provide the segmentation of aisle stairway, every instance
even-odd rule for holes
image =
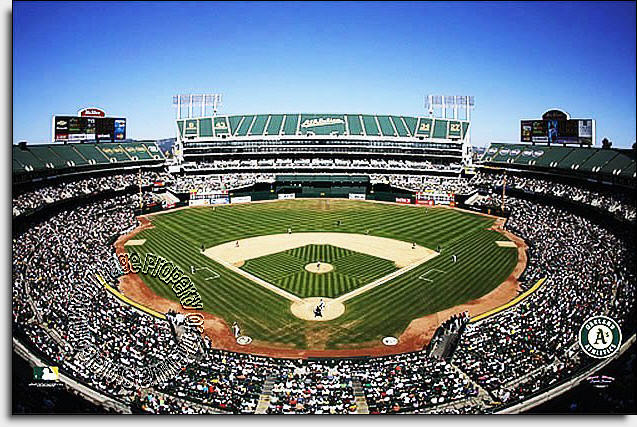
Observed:
[[[265,381],[257,406],[255,410],[255,414],[266,414],[268,409],[271,397],[271,391],[273,387],[274,383],[274,376],[268,376]]]

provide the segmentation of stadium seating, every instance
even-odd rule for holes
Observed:
[[[58,175],[76,171],[87,171],[108,167],[163,163],[165,159],[163,155],[155,142],[143,141],[145,142],[113,143],[90,143],[29,145],[23,149],[19,146],[13,146],[13,168],[14,180],[22,181],[32,176]]]
[[[615,177],[619,177],[630,180],[635,180],[635,162],[634,155],[628,150],[621,150],[597,148],[549,146],[518,144],[491,143],[480,160],[484,165],[502,166],[517,165],[534,170],[549,171],[565,174],[576,172],[585,177],[596,179],[611,179]]]
[[[407,116],[358,114],[271,114],[218,116],[213,118],[207,117],[192,119],[178,119],[177,123],[180,136],[192,143],[218,137],[281,136],[325,136],[329,135],[404,138],[420,137],[442,139],[464,139],[469,129],[469,122],[461,120],[451,121],[447,119],[421,118]],[[457,128],[451,128],[451,122],[458,124]]]

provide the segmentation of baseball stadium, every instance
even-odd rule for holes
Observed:
[[[54,143],[13,145],[13,350],[31,365],[54,367],[61,383],[82,398],[118,413],[296,414],[480,414],[524,412],[571,389],[621,355],[635,342],[635,251],[631,233],[635,226],[635,151],[590,147],[587,131],[595,120],[585,119],[577,143],[548,144],[524,142],[525,120],[521,121],[520,144],[491,143],[482,153],[474,152],[470,141],[472,96],[428,96],[429,116],[316,113],[193,116],[193,101],[205,110],[213,95],[179,95],[173,100],[179,110],[188,105],[188,117],[175,119],[176,140],[170,149],[162,149],[162,141],[106,140],[73,142],[72,118],[54,116]],[[584,322],[595,316],[612,319],[612,354],[604,359],[581,345]],[[567,112],[552,108],[540,120],[572,121]],[[107,119],[99,108],[81,109],[79,123],[93,115]],[[454,113],[437,117],[432,111],[439,106]]]
[[[56,1],[13,0],[8,7],[7,73],[10,151],[11,234],[11,415],[216,415],[214,423],[253,415],[259,421],[302,420],[364,422],[386,415],[482,416],[517,414],[636,415],[637,183],[635,129],[636,2],[258,2]],[[415,420],[436,423],[437,416]]]

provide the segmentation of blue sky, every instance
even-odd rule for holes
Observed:
[[[424,115],[424,94],[468,94],[476,97],[472,135],[474,145],[484,145],[490,141],[516,141],[519,137],[519,119],[539,117],[549,107],[561,107],[575,118],[596,118],[598,142],[606,135],[617,146],[629,147],[635,141],[635,2],[530,3],[187,3],[147,2],[35,3],[13,2],[13,141],[48,142],[52,114],[75,114],[81,106],[99,106],[110,114],[128,117],[128,136],[136,139],[175,137],[172,94],[220,92],[225,95],[221,113],[328,112],[355,112]]]

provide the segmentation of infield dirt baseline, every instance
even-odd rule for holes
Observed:
[[[341,316],[345,311],[344,303],[348,300],[373,289],[413,269],[425,262],[439,255],[439,253],[428,248],[399,240],[382,237],[351,233],[319,232],[305,232],[303,233],[289,233],[259,236],[225,243],[206,249],[203,253],[211,259],[238,274],[292,302],[291,310],[294,315],[304,320],[327,321]],[[305,246],[311,244],[330,245],[381,258],[394,262],[398,270],[334,299],[325,297],[301,298],[274,285],[240,268],[248,260]],[[321,317],[314,317],[314,309],[322,299],[326,305]],[[305,266],[308,271],[312,269]]]

